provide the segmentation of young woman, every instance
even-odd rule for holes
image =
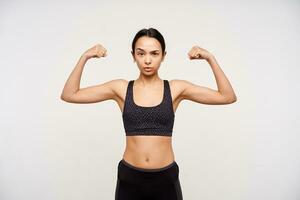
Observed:
[[[179,167],[175,160],[175,158],[172,148],[172,133],[176,110],[179,104],[183,100],[190,100],[198,103],[209,104],[229,104],[235,102],[237,98],[231,85],[212,54],[206,50],[198,46],[193,46],[188,53],[189,59],[204,59],[210,64],[217,82],[218,90],[214,90],[209,88],[197,85],[185,80],[174,79],[169,81],[159,77],[158,70],[166,55],[164,38],[159,31],[153,28],[140,30],[135,36],[132,43],[132,56],[140,71],[139,77],[135,80],[116,79],[97,85],[84,88],[80,88],[80,82],[81,76],[85,63],[91,58],[98,58],[107,56],[106,50],[102,45],[98,44],[84,52],[80,58],[75,68],[69,77],[64,87],[61,97],[62,100],[72,103],[91,103],[100,102],[106,100],[115,100],[121,110],[126,136],[126,146],[123,158],[119,161],[115,194],[115,200],[183,200],[179,177]]]

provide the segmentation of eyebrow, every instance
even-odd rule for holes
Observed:
[[[137,50],[146,51],[143,49],[139,48],[135,49]],[[151,51],[151,52],[160,51],[158,49],[156,50]]]

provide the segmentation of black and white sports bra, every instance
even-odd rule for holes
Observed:
[[[134,80],[130,80],[128,84],[126,94],[122,116],[124,128],[125,130],[126,136],[139,135],[154,135],[167,136],[171,137],[172,135],[175,116],[173,108],[170,86],[168,80],[163,80],[164,86],[163,99],[161,103],[155,106],[148,107],[136,105],[133,99],[133,88]]]

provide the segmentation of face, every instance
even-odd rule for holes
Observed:
[[[134,61],[136,62],[142,74],[149,75],[157,73],[158,70],[160,66],[161,62],[163,62],[164,57],[166,53],[163,55],[161,46],[158,40],[155,38],[145,36],[141,36],[136,42],[135,47],[135,54],[132,53]]]

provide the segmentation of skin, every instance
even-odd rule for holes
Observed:
[[[198,103],[214,105],[233,104],[237,99],[233,89],[230,83],[218,64],[214,56],[206,50],[198,46],[193,46],[190,50],[187,55],[190,60],[203,60],[207,61],[211,68],[217,82],[218,90],[194,84],[186,80],[177,79],[169,80],[173,105],[174,114],[182,100],[189,100]],[[131,52],[134,61],[137,65],[140,72],[139,77],[135,80],[133,88],[134,101],[137,105],[144,106],[153,106],[157,105],[162,101],[163,93],[163,79],[160,78],[158,73],[160,66],[166,55],[162,50],[159,41],[154,38],[143,36],[136,41],[135,52]],[[99,58],[107,56],[107,51],[102,45],[98,44],[89,49],[82,55],[68,79],[61,95],[61,99],[67,102],[74,103],[93,103],[108,100],[114,100],[118,105],[122,113],[125,99],[128,81],[124,79],[115,79],[96,85],[80,89],[80,82],[81,76],[85,63],[91,58]],[[123,159],[135,166],[143,168],[160,168],[166,166],[175,160],[174,153],[172,147],[172,137],[160,136],[145,136],[139,135],[137,136],[126,136],[126,147],[123,155]],[[152,71],[146,71],[143,67],[151,67]]]

